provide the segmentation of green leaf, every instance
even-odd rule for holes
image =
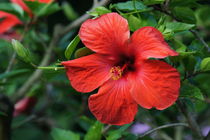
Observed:
[[[87,13],[89,14],[96,17],[99,16],[100,16],[107,13],[111,13],[112,12],[108,9],[102,6],[98,7],[97,7],[93,10],[95,11],[89,12]]]
[[[192,24],[196,23],[196,19],[194,13],[194,11],[188,7],[175,7],[172,11],[173,15],[180,20],[184,22]]]
[[[65,51],[65,57],[68,59],[70,59],[76,47],[80,41],[80,39],[78,35],[70,42]]]
[[[46,16],[54,13],[60,10],[61,9],[58,4],[59,3],[51,3],[47,4],[43,5],[43,6],[36,14],[37,17]]]
[[[68,131],[63,129],[57,128],[53,128],[52,132],[51,130],[51,135],[53,138],[53,140],[80,140],[80,135],[77,134],[73,132],[68,130]]]
[[[88,131],[84,138],[84,140],[101,140],[103,125],[103,124],[97,121],[96,121],[94,125],[92,126],[91,127]]]
[[[62,9],[64,12],[64,13],[69,20],[73,20],[77,18],[79,15],[75,12],[74,8],[70,5],[71,4],[67,2],[63,2],[62,5]]]
[[[29,50],[22,45],[18,40],[12,39],[12,44],[13,48],[20,58],[22,58],[22,60],[28,63],[28,62],[32,62],[33,58],[32,60],[32,56]]]
[[[184,81],[181,86],[181,97],[186,97],[200,100],[204,100],[203,94],[202,93],[200,89],[194,85],[193,85],[186,81]]]
[[[117,140],[122,137],[124,131],[130,127],[132,123],[131,124],[127,124],[121,127],[120,129],[116,130],[110,131],[108,137],[107,136],[106,140]]]
[[[28,72],[30,71],[27,69],[20,69],[18,70],[14,70],[7,73],[4,73],[0,74],[0,80],[6,78],[14,76]]]
[[[166,0],[143,0],[143,3],[146,5],[152,5],[157,4],[161,4]]]
[[[128,1],[126,2],[121,2],[113,5],[113,7],[119,10],[126,11],[126,12],[131,11],[137,11],[135,10],[139,11],[143,11],[141,12],[149,10],[148,9],[142,2],[138,1],[132,2],[134,1]]]
[[[94,53],[94,52],[86,47],[82,47],[84,48],[77,49],[74,56],[75,58],[79,58],[83,56],[86,56],[91,54]]]
[[[210,71],[210,57],[206,57],[208,58],[204,58],[201,62],[200,69],[203,71]]]
[[[18,16],[23,16],[24,12],[22,8],[18,5],[13,3],[1,3],[0,6],[0,11],[4,11],[9,13],[14,14]]]
[[[188,30],[196,26],[194,25],[196,24],[190,24],[179,22],[167,22],[166,24],[166,28],[172,30],[174,33]]]
[[[130,15],[128,18],[129,27],[131,31],[135,31],[141,27],[141,20],[133,15]]]

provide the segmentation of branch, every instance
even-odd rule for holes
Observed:
[[[61,27],[54,30],[54,34],[49,46],[39,66],[39,67],[43,67],[48,65],[50,61],[51,56],[53,48],[55,47],[61,37],[73,29],[81,25],[82,23],[83,22],[89,18],[91,16],[85,13],[81,17],[77,19],[73,22],[64,28],[65,29],[60,29]],[[16,95],[18,96],[14,99],[16,100],[22,97],[41,76],[43,72],[43,70],[39,69],[37,69],[29,78],[17,92]],[[99,2],[98,1],[97,5],[93,4],[92,8],[89,10],[91,11],[96,7],[105,5],[109,3],[111,1],[109,0],[103,0]]]
[[[179,100],[177,100],[177,106],[182,113],[183,113],[186,118],[188,122],[189,126],[191,129],[195,134],[196,135],[197,135],[199,139],[203,139],[203,137],[199,127],[197,123],[193,117],[187,110],[185,104]]]
[[[199,34],[196,30],[194,30],[190,29],[189,31],[204,45],[208,52],[210,52],[210,47],[209,46]],[[174,15],[167,11],[156,6],[153,6],[154,9],[159,11],[171,17],[175,20],[180,22],[181,21],[174,16]]]
[[[169,124],[163,125],[148,131],[138,137],[140,138],[145,137],[145,136],[150,134],[158,130],[165,128],[178,126],[182,126],[189,127],[186,123],[172,123],[174,124]]]

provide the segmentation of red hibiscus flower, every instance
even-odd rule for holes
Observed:
[[[176,56],[179,54],[171,49],[165,41],[161,33],[156,29],[152,27],[144,27],[134,32],[130,38],[130,34],[127,21],[122,17],[116,13],[109,13],[95,19],[90,19],[83,23],[79,31],[79,35],[83,43],[90,49],[96,53],[91,55],[79,58],[74,60],[62,62],[67,71],[67,75],[73,87],[80,92],[90,92],[99,87],[98,93],[94,94],[89,97],[89,107],[91,111],[97,119],[104,123],[115,125],[123,125],[132,122],[137,111],[137,104],[147,109],[154,107],[159,110],[162,110],[172,105],[176,100],[178,98],[180,85],[180,76],[176,69],[164,62],[159,60],[151,60],[148,58],[164,58],[168,56]]]
[[[10,1],[17,4],[21,7],[22,7],[23,10],[29,14],[29,16],[31,16],[32,18],[33,14],[30,8],[25,4],[24,0],[16,0],[12,0]],[[26,1],[37,1],[41,3],[49,3],[53,1],[54,0],[25,0]]]
[[[21,36],[14,31],[10,31],[11,28],[19,24],[23,24],[22,23],[16,16],[9,13],[8,13],[1,11],[0,12],[0,20],[1,18],[0,23],[0,38],[3,38],[7,40],[11,40],[12,38],[19,39],[20,37]]]

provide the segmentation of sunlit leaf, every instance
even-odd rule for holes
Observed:
[[[51,135],[53,138],[53,140],[80,140],[80,136],[77,134],[71,131],[58,128],[53,128],[52,132],[51,130]]]
[[[204,58],[201,62],[200,69],[203,71],[210,71],[210,57],[206,57],[208,58]]]
[[[92,127],[91,125],[91,127],[88,131],[84,138],[84,140],[101,140],[103,125],[103,124],[97,121],[96,121]]]
[[[65,57],[68,59],[70,59],[76,47],[80,41],[80,39],[78,35],[70,42],[65,51]]]

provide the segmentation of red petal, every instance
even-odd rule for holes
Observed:
[[[134,119],[135,115],[137,111],[137,105],[135,101],[132,98],[130,94],[130,86],[128,82],[124,79],[119,79],[121,80],[110,80],[105,83],[99,90],[97,94],[91,95],[89,98],[89,107],[91,111],[97,119],[103,123],[115,125],[121,125],[131,123]]]
[[[14,26],[18,24],[21,24],[21,22],[16,16],[9,13],[8,13],[1,11],[0,12],[0,18],[4,18],[0,23],[0,34],[1,34],[7,31]]]
[[[82,92],[90,92],[97,88],[105,82],[110,78],[110,74],[109,73],[111,67],[110,63],[111,64],[106,57],[101,55],[95,54],[91,54],[93,55],[86,56],[73,60],[62,62],[62,66],[63,65],[66,67],[67,71],[67,75],[71,83],[71,84],[77,91]]]
[[[23,0],[11,0],[11,2],[15,3],[21,7],[23,7],[21,8],[31,16],[34,14],[32,12],[24,2]]]
[[[144,27],[134,32],[131,38],[131,42],[130,44],[132,47],[137,49],[139,54],[137,55],[141,55],[138,57],[141,58],[145,59],[153,57],[154,58],[164,58],[168,56],[175,56],[179,54],[170,48],[166,42],[164,40],[163,36],[160,31],[153,27]]]
[[[92,50],[99,53],[106,54],[114,53],[118,52],[120,48],[124,47],[125,42],[128,40],[130,35],[127,20],[122,17],[116,13],[109,13],[107,14],[101,16],[101,17],[94,19],[90,19],[84,22],[81,27],[79,33],[79,35],[82,41],[86,46],[87,47]]]
[[[133,74],[135,75],[130,79],[136,82],[133,82],[133,87],[131,91],[133,97],[138,104],[145,108],[149,109],[153,107],[154,107],[160,110],[164,109],[172,105],[177,99],[179,95],[180,81],[180,76],[176,69],[164,62],[157,60],[147,60],[140,66],[140,70],[139,70],[137,75]]]

